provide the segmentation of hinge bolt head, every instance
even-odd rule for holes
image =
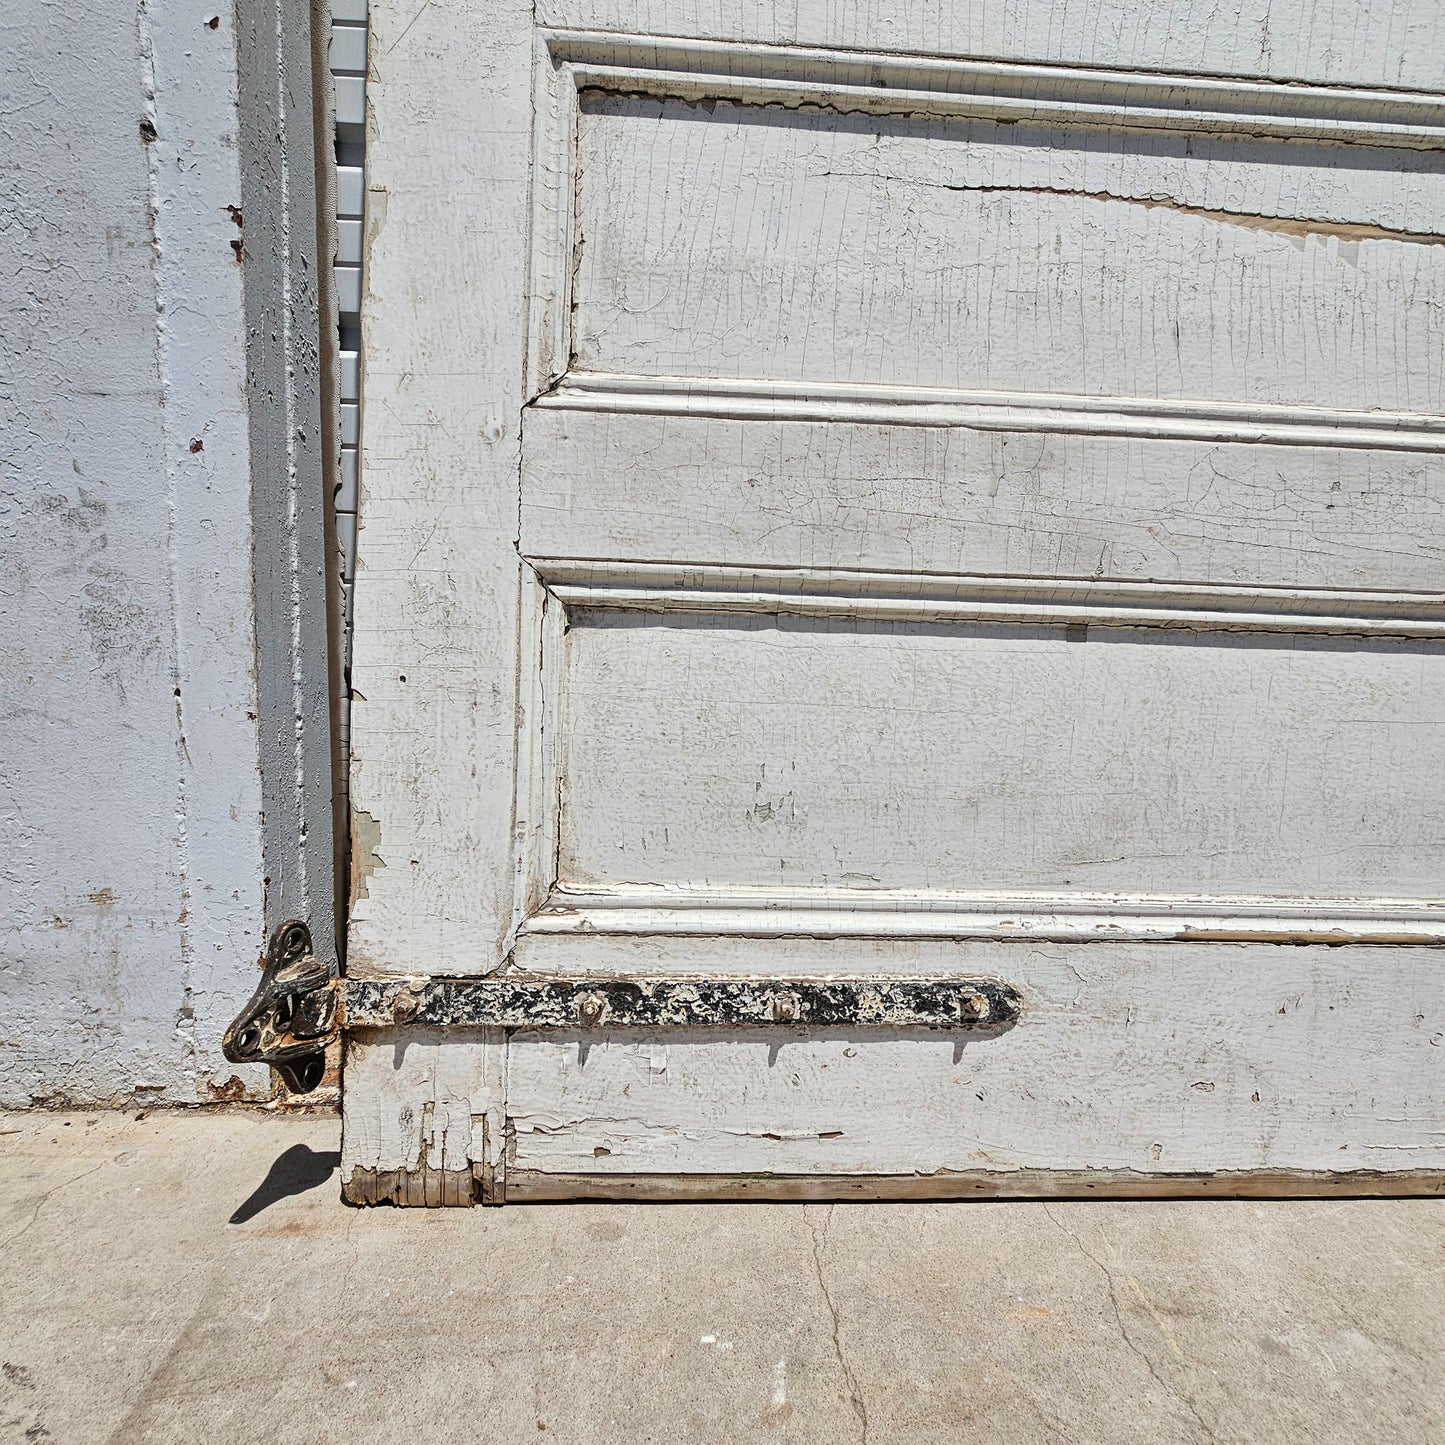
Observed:
[[[770,1000],[770,1012],[774,1022],[793,1022],[799,1018],[799,1002],[795,994],[789,993],[774,994]]]

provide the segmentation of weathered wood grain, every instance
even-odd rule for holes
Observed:
[[[1397,947],[1300,948],[1253,944],[973,945],[963,950],[973,966],[1017,986],[1025,1001],[1018,1026],[990,1040],[912,1031],[881,1040],[844,1030],[780,1041],[774,1033],[514,1035],[508,1049],[508,1110],[514,1169],[571,1174],[916,1175],[1061,1168],[1172,1175],[1244,1170],[1334,1172],[1445,1169],[1445,1076],[1438,1064],[1445,1042],[1445,975],[1436,949]],[[777,944],[775,956],[795,967],[854,949],[851,945]],[[919,948],[922,957],[951,952],[947,944]]]
[[[504,1197],[504,1094],[505,1044],[500,1030],[445,1030],[415,1026],[391,1031],[353,1030],[346,1040],[343,1102],[342,1182],[344,1198],[357,1205],[387,1202],[410,1205],[501,1203]]]
[[[348,948],[351,962],[401,973],[458,957],[481,969],[497,963],[513,910],[513,802],[519,566],[515,549],[516,482],[526,329],[524,234],[529,201],[531,11],[513,0],[423,9],[379,3],[371,17],[366,271],[363,307],[365,436],[352,678],[353,887]]]
[[[600,557],[793,567],[890,569],[901,573],[994,574],[1048,578],[1133,578],[1285,586],[1445,591],[1445,459],[1353,449],[1248,445],[843,423],[640,416],[533,410],[527,413],[523,489],[523,549],[537,558]]]
[[[571,367],[596,372],[1225,401],[1429,412],[1440,410],[1445,340],[1445,175],[1435,154],[991,124],[617,96],[583,91],[578,144],[577,261]]]
[[[1045,1200],[1055,1198],[1188,1199],[1192,1198],[1283,1199],[1316,1196],[1348,1198],[1383,1197],[1437,1197],[1445,1192],[1445,1177],[1435,1170],[1367,1171],[1219,1171],[1195,1174],[1160,1174],[1119,1170],[944,1171],[919,1175],[662,1174],[604,1175],[589,1171],[572,1175],[516,1168],[509,1176],[509,1198],[516,1202],[605,1201],[629,1202],[878,1201]],[[395,1181],[377,1181],[367,1198],[347,1196],[354,1203],[400,1202]]]
[[[1434,1190],[1445,1171],[1445,996],[1441,681],[1445,194],[1438,64],[1445,24],[1433,3],[1317,0],[1016,0],[990,7],[573,0],[408,7],[378,0],[374,15],[363,524],[356,670],[357,862],[350,972],[389,999],[437,979],[532,971],[567,994],[606,976],[986,976],[1020,991],[1019,1026],[989,1038],[926,1030],[568,1029],[354,1028],[348,1045],[344,1174],[349,1198],[417,1203],[561,1197],[816,1196]]]
[[[1289,897],[1438,896],[1440,839],[1445,838],[1445,772],[1416,770],[1421,756],[1445,757],[1444,644],[1355,638],[1281,638],[1136,627],[987,624],[578,609],[569,632],[558,883],[569,888],[624,884],[856,889],[862,907],[874,889],[1176,890]]]

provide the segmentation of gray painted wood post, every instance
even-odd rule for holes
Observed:
[[[267,927],[293,917],[308,921],[318,958],[336,957],[338,949],[338,837],[332,716],[335,685],[330,643],[337,606],[326,463],[334,454],[334,407],[323,404],[332,393],[322,373],[335,360],[319,341],[331,328],[328,268],[318,263],[318,153],[313,26],[307,0],[241,0],[237,10],[248,398],[253,475],[254,566]],[[324,332],[319,320],[324,299],[329,322]]]

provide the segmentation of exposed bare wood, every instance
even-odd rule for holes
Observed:
[[[416,1168],[379,1171],[357,1167],[345,1179],[341,1190],[346,1203],[363,1206],[385,1204],[413,1207],[463,1206],[489,1202],[482,1197],[480,1181],[472,1170],[437,1170],[423,1160]]]
[[[939,1201],[1003,1199],[1028,1200],[1107,1198],[1158,1199],[1210,1198],[1395,1197],[1438,1197],[1445,1194],[1445,1178],[1439,1171],[1353,1172],[1266,1171],[1220,1172],[1192,1175],[1158,1175],[1141,1172],[1064,1170],[978,1172],[901,1176],[680,1174],[566,1175],[515,1169],[509,1176],[509,1199],[518,1203],[590,1200],[651,1202],[744,1201]]]

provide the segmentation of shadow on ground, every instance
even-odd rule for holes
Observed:
[[[340,1166],[340,1151],[315,1151],[303,1144],[296,1144],[285,1150],[274,1160],[266,1176],[248,1198],[240,1204],[230,1217],[229,1223],[233,1225],[245,1223],[273,1204],[283,1199],[307,1192],[324,1184]]]

